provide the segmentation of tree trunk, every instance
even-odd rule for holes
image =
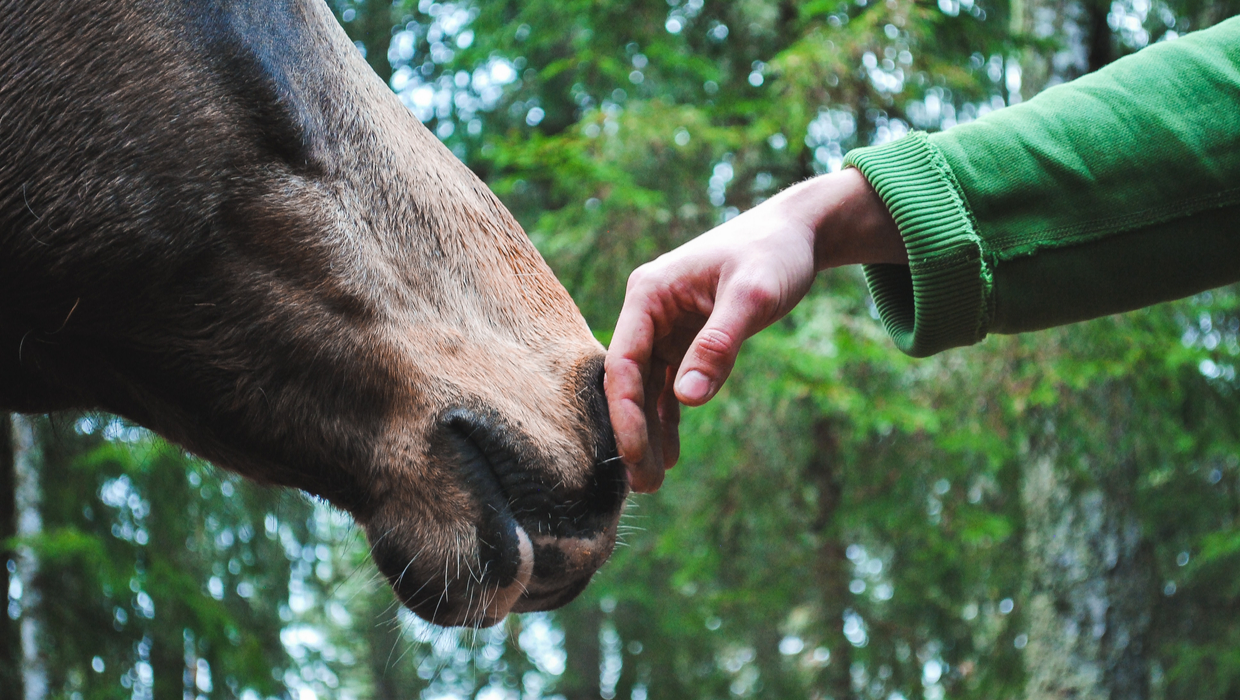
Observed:
[[[1030,592],[1026,614],[1029,638],[1025,654],[1027,673],[1026,700],[1087,699],[1145,700],[1150,694],[1147,654],[1154,586],[1152,555],[1135,510],[1137,469],[1133,459],[1107,451],[1107,445],[1095,443],[1091,447],[1097,457],[1088,487],[1073,488],[1070,475],[1056,461],[1053,449],[1033,459],[1023,479],[1022,494],[1027,520],[1025,546]]]
[[[10,578],[16,569],[18,555],[14,548],[2,545],[17,535],[17,513],[15,459],[12,420],[8,414],[0,414],[0,584],[4,593],[5,609],[0,618],[0,686],[14,697],[24,697],[22,679],[22,652],[19,622],[9,613],[16,607],[9,604]]]
[[[369,651],[369,663],[373,687],[372,699],[377,700],[401,700],[418,696],[418,692],[426,687],[427,683],[418,677],[416,664],[410,657],[410,647],[415,643],[404,637],[399,618],[400,613],[393,614],[394,605],[392,595],[385,585],[367,596],[367,618],[372,621],[366,626]]]
[[[602,660],[600,632],[604,616],[596,604],[573,609],[573,614],[560,616],[565,636],[566,668],[556,691],[568,700],[597,700],[600,696],[600,672]]]
[[[387,0],[365,0],[359,8],[359,17],[354,21],[361,24],[361,30],[366,51],[366,60],[386,85],[390,82],[393,68],[387,59],[394,25],[392,3]]]
[[[1110,0],[1086,0],[1085,7],[1088,36],[1088,71],[1093,72],[1116,60],[1115,42],[1108,20],[1111,4]]]
[[[1127,406],[1122,385],[1099,388],[1070,409],[1082,415],[1094,414],[1105,428],[1085,432],[1092,464],[1083,479],[1078,479],[1056,458],[1067,449],[1057,449],[1051,434],[1045,447],[1033,449],[1023,478],[1022,496],[1026,519],[1027,610],[1028,642],[1024,655],[1027,672],[1026,700],[1108,698],[1142,700],[1149,697],[1147,641],[1154,601],[1153,561],[1148,543],[1143,540],[1135,503],[1137,464],[1123,444]],[[1115,60],[1114,40],[1107,19],[1110,0],[1011,0],[1011,31],[1018,37],[1059,40],[1057,50],[1027,48],[1021,58],[1024,97],[1029,98],[1049,83],[1067,81]]]
[[[818,509],[813,526],[818,543],[814,564],[818,590],[822,592],[821,604],[822,618],[827,625],[824,636],[830,655],[828,663],[819,674],[815,687],[822,690],[818,696],[823,699],[844,700],[853,696],[850,668],[852,647],[843,634],[845,606],[850,597],[848,586],[851,575],[846,554],[846,545],[835,523],[835,514],[841,501],[843,490],[842,476],[839,472],[838,443],[833,426],[825,419],[819,419],[813,426],[814,453],[806,469],[808,479],[817,489]]]
[[[1020,96],[1026,100],[1053,84],[1069,81],[1105,66],[1117,58],[1115,39],[1107,20],[1111,5],[1110,0],[1009,0],[1010,18],[1010,31],[1014,39],[1029,42],[1019,56],[1021,75]]]
[[[22,587],[21,610],[19,619],[22,653],[21,674],[25,700],[42,700],[48,694],[48,678],[43,641],[43,626],[39,614],[39,596],[35,584],[38,575],[39,561],[34,551],[26,545],[18,548],[17,576]],[[17,523],[17,535],[23,538],[33,538],[42,532],[42,518],[40,510],[41,493],[37,463],[39,458],[36,427],[33,419],[16,414],[12,417],[13,451]]]

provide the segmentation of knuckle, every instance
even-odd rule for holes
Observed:
[[[624,370],[620,359],[610,353],[605,357],[604,364],[604,385],[609,388],[614,387],[617,382],[623,381],[622,375]]]
[[[702,330],[698,337],[696,345],[699,357],[709,361],[716,360],[727,360],[732,357],[735,340],[729,332],[716,328],[708,328]]]
[[[604,362],[604,383],[605,391],[609,398],[618,400],[634,393],[641,385],[641,370],[635,363],[619,358],[608,357]]]
[[[636,268],[630,273],[627,283],[627,289],[630,290],[641,287],[646,286],[655,276],[652,269],[652,263],[645,263]]]
[[[779,308],[782,301],[782,290],[777,282],[764,277],[748,276],[737,281],[737,286],[735,292],[740,302],[747,307],[764,315],[772,313]]]
[[[623,359],[614,353],[608,353],[604,359],[604,381],[609,383],[616,381],[623,370],[624,363]]]

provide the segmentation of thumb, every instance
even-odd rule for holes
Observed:
[[[734,330],[707,325],[697,335],[682,361],[674,386],[676,397],[684,404],[694,406],[704,404],[714,396],[730,374],[742,341],[739,334]]]
[[[686,405],[697,406],[709,401],[717,392],[730,374],[743,341],[767,324],[778,302],[778,297],[746,285],[744,289],[738,289],[739,285],[732,285],[723,290],[707,322],[698,333],[682,359],[674,385],[677,398]]]
[[[686,405],[697,406],[709,401],[718,391],[730,374],[743,341],[773,321],[779,314],[781,295],[777,289],[753,278],[736,277],[721,285],[716,303],[706,323],[696,336],[681,362],[674,386],[677,398]]]

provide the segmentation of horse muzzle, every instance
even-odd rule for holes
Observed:
[[[510,612],[530,612],[558,608],[574,599],[611,554],[628,485],[610,431],[601,391],[594,380],[578,394],[584,397],[582,432],[575,438],[576,454],[553,457],[542,453],[518,426],[509,425],[498,414],[483,407],[455,407],[441,413],[428,440],[432,478],[430,490],[413,495],[420,506],[410,509],[383,508],[387,515],[368,524],[376,562],[406,607],[434,624],[481,627],[494,625]]]

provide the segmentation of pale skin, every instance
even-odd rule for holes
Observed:
[[[664,472],[678,461],[680,405],[699,406],[712,399],[729,376],[742,342],[788,313],[804,297],[818,271],[849,264],[872,263],[908,264],[904,243],[883,201],[860,173],[852,168],[804,181],[634,271],[628,281],[626,297],[606,359],[605,388],[617,444],[634,492],[655,492],[663,482]]]

